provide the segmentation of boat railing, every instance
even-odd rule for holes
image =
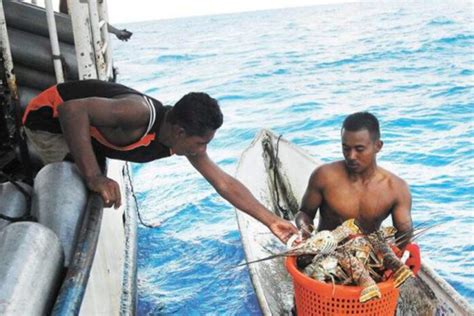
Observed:
[[[74,38],[76,49],[80,79],[89,79],[94,78],[107,81],[113,79],[113,66],[110,40],[108,30],[108,15],[107,4],[105,0],[93,0],[88,2],[76,1],[70,1],[71,8],[70,13],[73,26]],[[45,0],[45,4],[52,55],[56,77],[58,83],[64,81],[60,52],[53,7],[52,0]],[[87,65],[93,65],[96,67],[83,67]]]
[[[45,6],[48,26],[53,62],[56,79],[56,83],[60,83],[64,82],[64,77],[60,52],[58,36],[57,31],[52,2],[52,0],[45,0]]]
[[[88,79],[113,80],[113,65],[110,40],[108,32],[108,20],[107,5],[105,0],[93,0],[89,1],[68,1],[69,5],[74,35],[74,39],[80,79]]]

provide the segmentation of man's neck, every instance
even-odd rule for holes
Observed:
[[[158,139],[159,137],[159,142],[168,147],[171,147],[172,143],[172,126],[168,121],[168,112],[166,112],[164,117],[162,126],[160,127],[159,132]]]
[[[354,181],[360,181],[363,183],[367,183],[371,181],[376,175],[377,171],[377,165],[375,162],[373,165],[369,167],[365,170],[360,173],[355,173],[348,170],[349,178]]]

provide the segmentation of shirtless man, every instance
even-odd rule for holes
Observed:
[[[312,231],[313,221],[319,208],[320,216],[317,230],[332,230],[348,219],[355,218],[358,224],[364,232],[369,233],[379,228],[383,220],[391,215],[394,227],[398,230],[397,237],[404,236],[401,247],[404,247],[409,241],[412,231],[411,208],[411,196],[407,184],[400,178],[377,165],[376,156],[383,146],[380,136],[379,124],[377,118],[368,112],[360,112],[349,115],[345,120],[341,129],[342,147],[344,160],[323,165],[315,169],[312,174],[302,201],[302,205],[296,217],[296,225],[304,231]]]
[[[267,226],[284,243],[298,230],[290,223],[280,218],[265,208],[249,191],[244,185],[218,167],[208,156],[206,150],[208,145],[223,122],[223,116],[217,101],[204,93],[190,93],[186,95],[173,106],[164,106],[160,101],[123,85],[96,80],[73,81],[52,86],[31,100],[26,109],[23,118],[24,129],[30,142],[45,163],[61,161],[70,154],[78,167],[89,189],[102,195],[106,207],[114,206],[118,207],[121,203],[121,193],[117,183],[102,173],[98,163],[97,156],[136,162],[147,162],[176,155],[184,155],[196,170],[214,187],[219,194],[237,208],[252,216]]]

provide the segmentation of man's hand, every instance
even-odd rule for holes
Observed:
[[[113,180],[108,178],[103,175],[98,175],[86,179],[86,183],[89,189],[100,194],[104,202],[104,207],[111,207],[113,204],[115,209],[119,208],[121,204],[121,196],[120,189],[118,183]]]
[[[282,242],[286,244],[290,237],[295,234],[299,234],[297,229],[294,225],[287,221],[280,218],[279,218],[269,225],[269,228],[275,236],[277,236]]]
[[[133,33],[125,29],[121,30],[120,30],[116,33],[115,34],[118,39],[122,41],[128,41],[132,35]]]
[[[308,216],[305,212],[299,211],[295,217],[295,221],[297,226],[300,230],[302,237],[303,240],[309,238],[311,234],[314,229],[313,222],[312,218]]]

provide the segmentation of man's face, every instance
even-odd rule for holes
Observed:
[[[178,133],[175,144],[172,147],[172,149],[176,155],[194,156],[199,155],[206,152],[207,146],[209,142],[213,139],[216,131],[209,131],[203,136],[188,136],[184,130]]]
[[[373,141],[368,130],[364,129],[357,131],[347,131],[343,129],[342,134],[342,149],[346,165],[350,172],[356,173],[360,173],[364,171],[369,167],[375,164],[376,159],[376,155],[380,150],[382,146],[382,142],[378,140]]]

